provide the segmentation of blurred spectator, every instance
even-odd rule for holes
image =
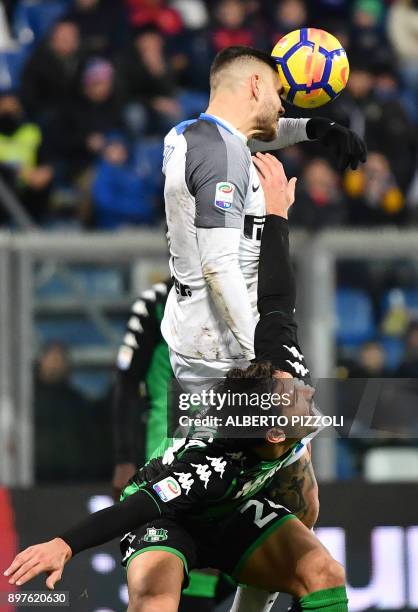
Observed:
[[[401,377],[418,379],[418,321],[414,321],[410,323],[405,336],[405,353],[404,358],[399,368],[398,375]]]
[[[169,41],[167,50],[170,54],[171,63],[177,72],[178,84],[190,90],[209,92],[209,72],[214,53],[209,32],[209,12],[202,0],[175,0],[172,4],[181,14],[185,27],[182,33]]]
[[[272,24],[273,30],[271,40],[271,44],[274,46],[282,36],[292,31],[306,26],[308,18],[307,9],[304,0],[284,0],[281,2],[275,2],[272,14],[273,20]]]
[[[148,26],[139,30],[134,37],[133,44],[128,46],[119,61],[117,71],[124,99],[128,104],[128,123],[133,132],[137,133],[146,128],[152,133],[165,133],[181,118],[181,108],[175,98],[176,88],[176,76],[173,68],[164,53],[164,39],[160,32],[153,26]]]
[[[353,3],[352,24],[350,38],[350,51],[355,54],[357,58],[366,57],[371,57],[376,61],[389,61],[392,55],[390,47],[387,43],[383,27],[384,12],[385,8],[382,0],[358,0]]]
[[[0,51],[3,51],[12,48],[14,45],[11,35],[7,18],[7,14],[4,6],[0,3]]]
[[[126,17],[124,7],[121,2],[113,2],[110,0],[75,0],[73,7],[67,15],[67,19],[72,21],[78,26],[84,49],[91,55],[107,55],[122,44],[126,29],[125,18]]]
[[[114,69],[111,63],[101,58],[94,58],[89,61],[82,76],[82,89],[81,94],[68,100],[51,129],[48,145],[62,163],[58,163],[58,172],[62,181],[67,181],[78,176],[81,171],[86,171],[98,155],[103,147],[106,133],[122,128],[122,114],[120,102],[115,92],[114,79]]]
[[[215,53],[228,46],[235,45],[254,46],[255,42],[255,38],[251,29],[245,25],[245,20],[246,14],[244,4],[239,0],[220,0],[216,8],[215,13],[216,25],[212,32],[212,43]]]
[[[167,6],[165,0],[125,0],[129,11],[130,22],[135,28],[150,24],[156,26],[164,35],[174,35],[180,33],[183,26],[181,18],[178,12],[174,9]]]
[[[399,60],[401,73],[405,90],[405,94],[404,98],[408,111],[415,122],[418,122],[418,0],[396,0],[391,5],[388,16],[388,35]]]
[[[305,166],[300,188],[297,195],[297,207],[292,208],[290,219],[292,225],[304,227],[308,229],[317,230],[327,227],[342,225],[346,218],[346,203],[340,189],[338,176],[331,166],[325,159],[315,158]]]
[[[0,175],[16,193],[26,208],[33,220],[38,221],[43,220],[47,207],[49,188],[53,174],[51,166],[47,164],[42,155],[42,134],[40,128],[35,124],[25,121],[21,105],[17,97],[12,93],[0,95]]]
[[[129,152],[127,144],[123,136],[119,134],[114,134],[107,139],[103,152],[102,158],[97,167],[92,192],[94,207],[94,216],[95,226],[99,229],[111,230],[124,226],[154,223],[156,216],[156,212],[153,200],[153,193],[149,180],[145,177],[141,177],[139,173],[134,167],[129,158]]]
[[[415,169],[416,134],[399,100],[399,86],[396,76],[388,64],[379,64],[372,67],[366,57],[361,64],[352,63],[350,76],[346,90],[330,109],[330,113],[338,121],[348,126],[359,134],[367,142],[369,150],[379,151],[387,157],[400,187],[405,190],[412,179]]]
[[[381,324],[382,332],[387,336],[399,337],[405,333],[411,318],[411,315],[405,302],[404,291],[394,288],[387,293],[387,309]]]
[[[83,58],[83,54],[81,48],[79,31],[77,25],[70,21],[61,21],[55,24],[47,41],[41,44],[28,61],[22,74],[21,93],[24,105],[30,117],[44,124],[48,123],[52,114],[56,113],[61,107],[72,99],[77,89]]]
[[[369,341],[362,345],[359,351],[357,363],[350,369],[350,378],[384,378],[390,375],[389,370],[386,365],[386,355],[383,347],[378,341]]]
[[[190,30],[199,30],[207,26],[209,21],[209,16],[207,8],[203,0],[173,0],[170,5],[179,13],[186,28]]]
[[[35,452],[36,478],[38,482],[87,480],[100,477],[100,463],[105,459],[105,452],[96,454],[100,447],[96,443],[96,439],[100,438],[103,449],[107,447],[103,429],[94,412],[94,406],[70,383],[70,368],[68,352],[65,346],[58,343],[52,343],[43,350],[35,375],[34,386]]]
[[[404,197],[395,180],[386,157],[380,153],[370,151],[366,164],[359,169],[354,171],[350,170],[346,172],[344,182],[345,190],[351,200],[349,210],[350,222],[355,225],[372,225],[388,223],[399,223],[405,220],[405,204]]]
[[[21,85],[22,101],[30,119],[39,124],[47,138],[41,150],[54,160],[54,182],[51,201],[57,211],[65,200],[66,217],[90,201],[92,166],[101,156],[106,134],[123,129],[132,141],[148,136],[161,136],[183,119],[195,117],[206,105],[210,64],[216,52],[228,45],[252,45],[269,51],[281,36],[294,29],[311,26],[327,29],[336,35],[348,51],[351,73],[347,87],[337,101],[327,107],[325,113],[354,130],[367,141],[369,150],[382,155],[374,158],[367,172],[347,173],[345,180],[346,191],[353,203],[348,218],[345,194],[338,195],[332,169],[316,159],[307,167],[300,189],[306,216],[293,210],[293,223],[314,229],[352,222],[359,224],[403,222],[407,215],[412,222],[418,214],[417,134],[408,114],[418,122],[418,0],[320,0],[314,5],[303,0],[124,0],[72,0],[64,18],[54,24],[48,37],[33,51],[24,69]],[[299,145],[281,153],[288,167],[303,176],[306,160],[325,155],[311,142],[308,147]],[[132,41],[120,50],[128,24],[134,32]],[[3,1],[9,20],[14,10],[15,0]],[[304,114],[294,106],[287,109],[289,117]],[[0,44],[4,36],[0,27]]]

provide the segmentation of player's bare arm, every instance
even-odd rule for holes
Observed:
[[[318,493],[318,488],[310,455],[307,452],[300,460],[281,470],[279,477],[274,480],[268,489],[268,494],[275,502],[280,503],[287,507],[309,528],[313,528],[316,522],[319,510]]]

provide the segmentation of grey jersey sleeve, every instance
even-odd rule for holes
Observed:
[[[244,204],[249,184],[249,172],[251,160],[247,147],[237,136],[228,132],[214,123],[206,121],[198,121],[187,129],[184,135],[187,142],[186,165],[186,184],[196,203],[195,226],[202,228],[240,228]]]
[[[298,119],[290,118],[280,118],[278,125],[278,135],[274,140],[265,142],[254,139],[248,141],[248,145],[252,153],[277,150],[282,149],[300,142],[309,140],[306,131],[306,126],[309,119],[302,118]]]

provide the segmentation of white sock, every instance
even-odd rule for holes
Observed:
[[[249,586],[247,587],[243,587],[239,586],[236,593],[233,604],[229,612],[270,612],[279,594],[280,593],[270,593],[266,591]]]

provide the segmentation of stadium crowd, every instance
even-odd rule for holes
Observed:
[[[37,0],[7,0],[0,4],[0,180],[14,193],[32,220],[46,230],[115,230],[133,226],[164,227],[161,165],[163,136],[175,123],[198,115],[207,105],[209,68],[215,53],[226,46],[240,44],[268,50],[287,32],[307,25],[323,28],[335,34],[347,51],[351,69],[347,88],[335,102],[317,111],[305,111],[286,105],[288,116],[326,115],[351,128],[366,140],[369,151],[367,163],[356,171],[350,170],[341,175],[319,147],[312,143],[296,145],[279,153],[288,175],[298,175],[297,200],[290,224],[313,232],[328,227],[409,226],[418,224],[418,0],[278,0]],[[111,443],[109,397],[93,402],[72,385],[67,348],[55,343],[41,354],[35,376],[35,407],[37,434],[37,476],[39,481],[52,481],[70,465],[74,446],[92,449],[87,470],[73,463],[74,471],[66,473],[68,478],[105,478],[111,468],[106,450]],[[368,266],[353,263],[338,265],[338,284],[367,292],[371,310],[364,334],[352,344],[339,337],[339,376],[377,377],[392,376],[416,377],[418,372],[418,303],[412,312],[393,286],[416,286],[417,269],[411,262],[402,268]],[[100,449],[91,444],[94,428],[101,421],[107,442]],[[0,228],[15,227],[17,223],[0,207]],[[51,445],[51,432],[62,428],[63,414],[68,421],[64,436]],[[73,419],[76,405],[80,418]]]
[[[313,230],[332,226],[416,223],[418,206],[417,145],[418,102],[418,6],[414,0],[322,0],[311,5],[303,0],[221,0],[214,2],[199,0],[124,0],[46,0],[33,2],[7,0],[0,17],[0,172],[35,222],[47,228],[66,227],[107,229],[164,223],[160,167],[162,135],[177,122],[198,115],[207,101],[209,64],[218,50],[232,44],[254,45],[268,51],[284,33],[310,24],[334,32],[347,50],[352,68],[347,89],[335,103],[317,112],[329,115],[356,130],[368,143],[370,154],[366,166],[340,176],[327,158],[312,145],[291,147],[281,155],[289,173],[300,176],[297,210],[293,214],[293,224]],[[300,111],[289,106],[287,114],[297,116]],[[0,224],[11,223],[3,213]]]

